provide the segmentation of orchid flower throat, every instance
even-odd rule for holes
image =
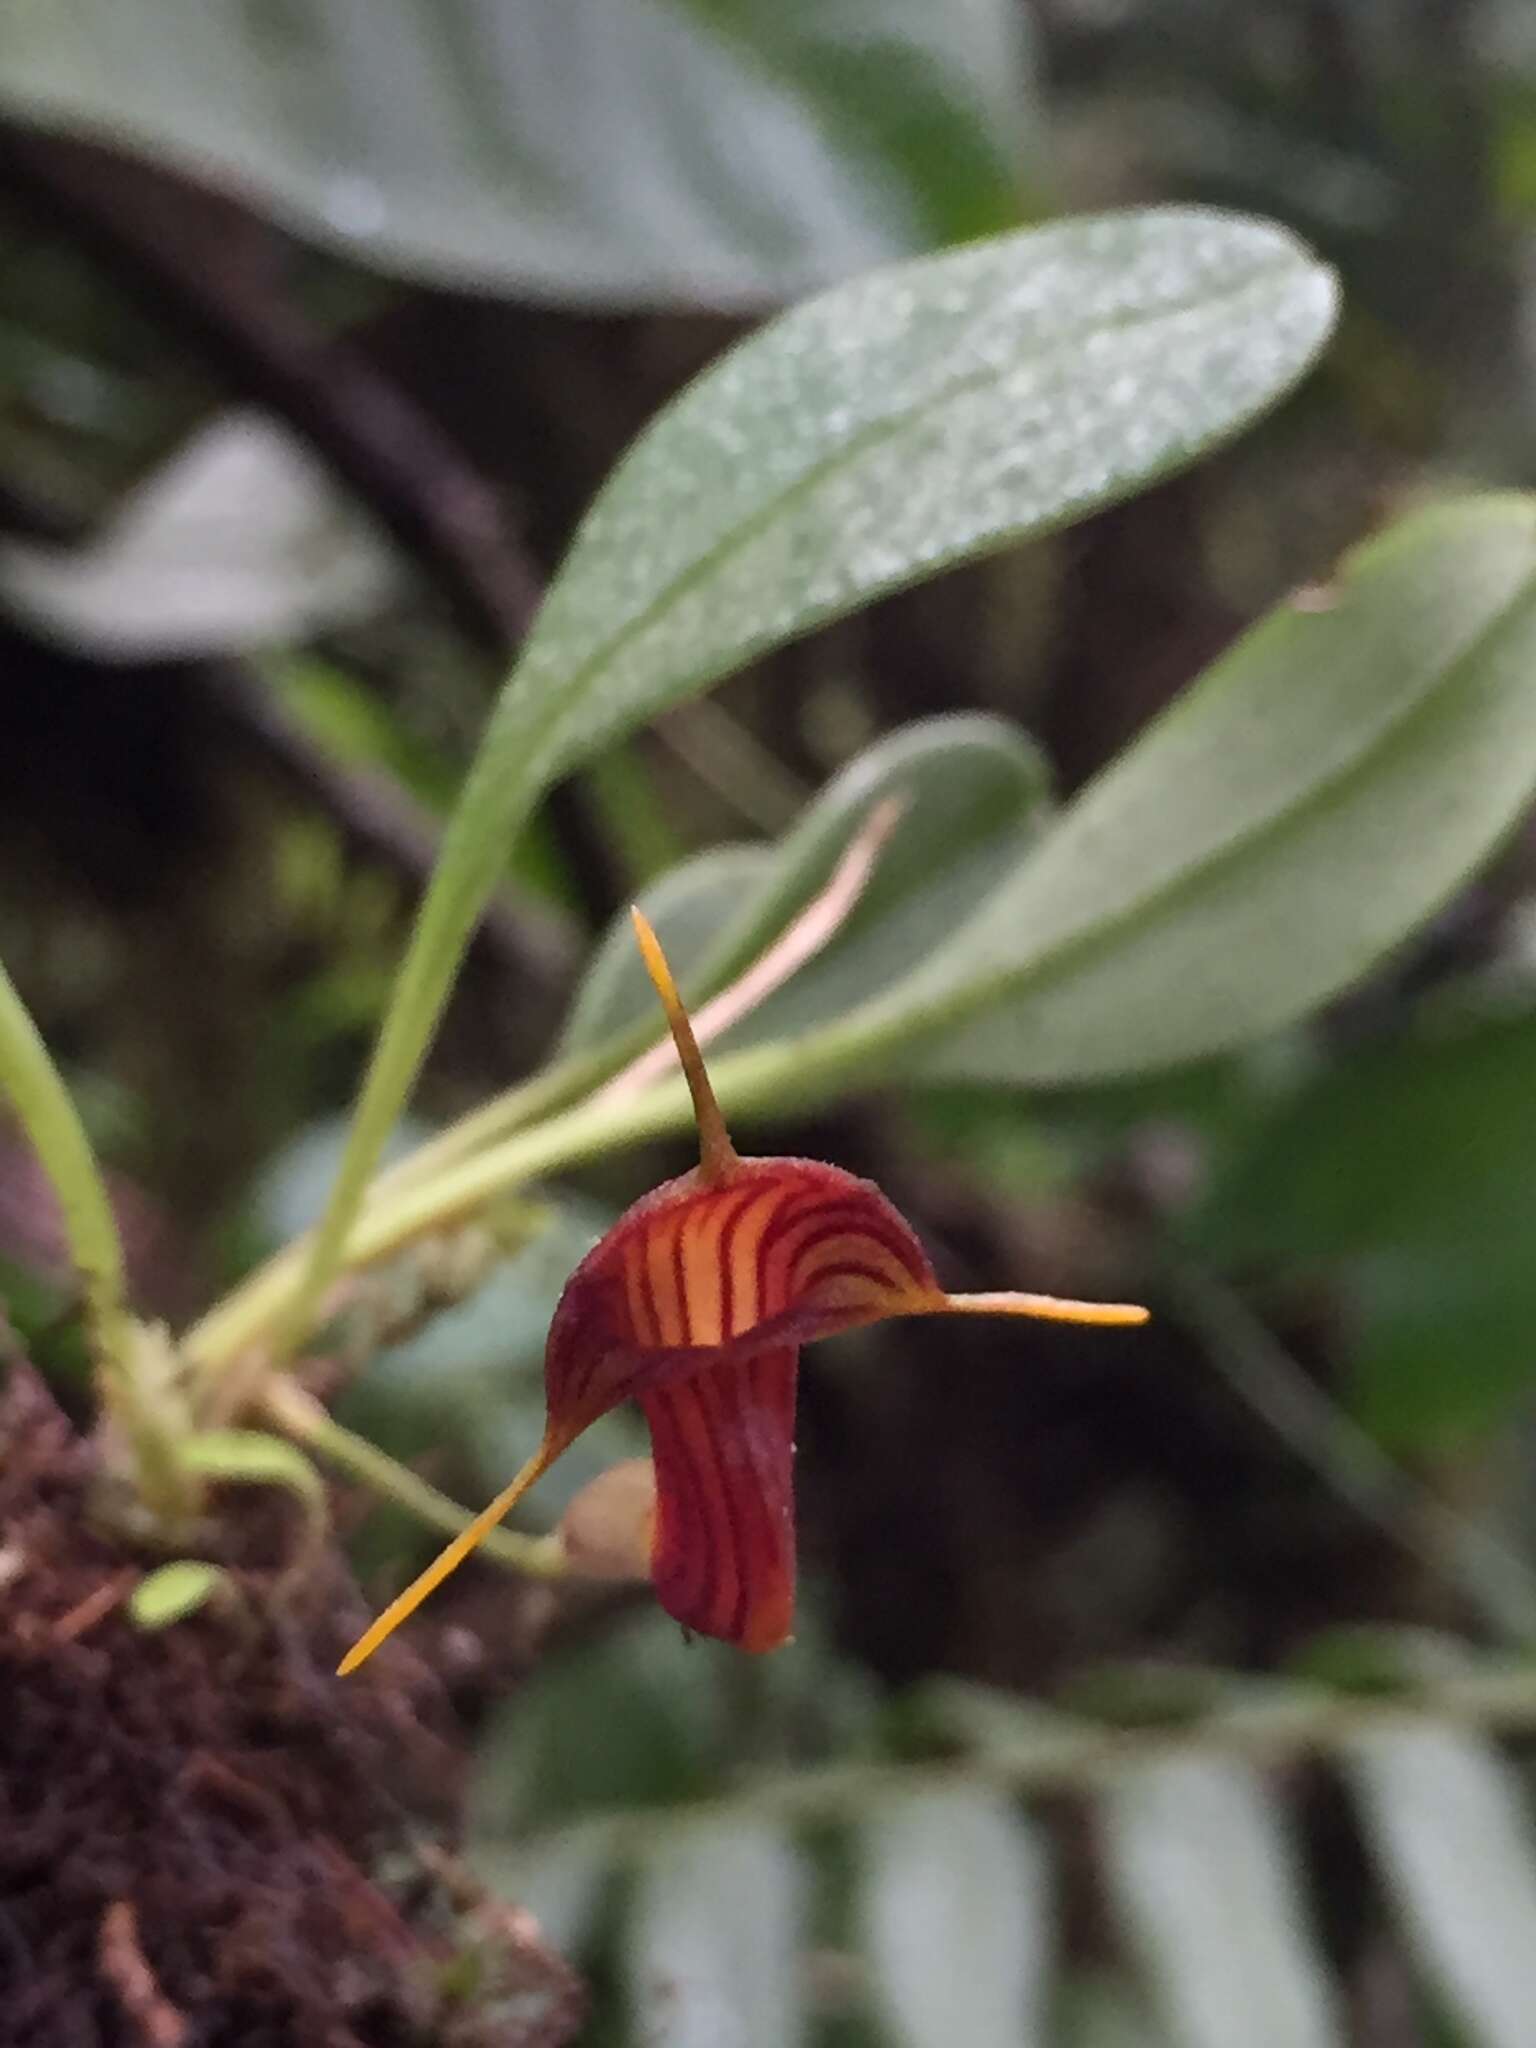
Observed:
[[[355,1669],[473,1550],[582,1431],[627,1398],[638,1401],[651,1431],[654,1505],[642,1511],[632,1535],[663,1607],[687,1627],[755,1651],[776,1648],[789,1638],[794,1604],[793,1433],[798,1350],[806,1341],[892,1317],[945,1313],[1022,1316],[1097,1325],[1141,1324],[1148,1311],[1132,1304],[1082,1302],[1029,1293],[948,1294],[940,1287],[916,1234],[876,1186],[829,1164],[793,1158],[741,1158],[730,1140],[685,1008],[654,931],[637,908],[632,913],[642,956],[662,1004],[692,1101],[700,1140],[700,1166],[635,1202],[571,1274],[551,1322],[545,1361],[547,1417],[544,1441],[511,1482],[380,1616],[343,1660],[341,1673]]]

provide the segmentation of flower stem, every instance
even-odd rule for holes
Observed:
[[[258,1404],[268,1421],[375,1494],[394,1502],[427,1526],[451,1536],[459,1533],[474,1520],[471,1513],[362,1437],[337,1423],[317,1400],[290,1378],[273,1376],[264,1386]],[[536,1537],[498,1528],[485,1537],[481,1547],[488,1557],[527,1576],[549,1579],[563,1577],[567,1568],[563,1551],[556,1537]]]

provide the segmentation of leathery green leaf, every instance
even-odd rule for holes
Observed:
[[[932,1032],[925,1072],[1014,1083],[1073,1082],[1164,1067],[1242,1043],[1308,1012],[1357,978],[1450,896],[1521,814],[1536,780],[1536,499],[1509,494],[1452,502],[1416,515],[1350,557],[1329,589],[1270,613],[1080,796],[1017,871],[923,968],[843,1029],[866,1042]]]

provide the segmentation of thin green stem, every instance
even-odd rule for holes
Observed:
[[[494,887],[512,837],[526,815],[541,777],[536,744],[555,716],[552,708],[529,720],[515,671],[505,686],[455,807],[369,1062],[325,1212],[309,1241],[304,1264],[271,1337],[271,1349],[280,1358],[299,1342],[343,1262],[344,1251],[386,1141],[403,1110],[446,1002],[476,921]]]
[[[591,1099],[473,1155],[401,1193],[394,1201],[374,1203],[355,1219],[336,1258],[353,1270],[384,1258],[428,1231],[450,1227],[540,1175],[594,1160],[625,1145],[685,1131],[691,1127],[691,1102],[681,1079],[673,1078],[632,1097]],[[729,1116],[781,1111],[815,1098],[858,1063],[868,1081],[872,1046],[862,1034],[827,1032],[817,1040],[814,1060],[798,1044],[776,1044],[721,1057],[713,1067],[716,1090]],[[300,1239],[267,1262],[195,1325],[184,1338],[183,1351],[196,1371],[213,1378],[250,1347],[267,1343],[274,1326],[291,1326],[310,1240]]]
[[[381,1204],[362,1218],[348,1251],[357,1264],[368,1264],[437,1224],[452,1222],[481,1209],[486,1203],[540,1175],[590,1161],[622,1146],[692,1129],[693,1119],[688,1090],[678,1077],[670,1077],[636,1096],[595,1098],[480,1151],[389,1204]],[[830,1032],[817,1041],[814,1060],[800,1043],[775,1044],[717,1058],[711,1069],[715,1091],[730,1120],[800,1106],[822,1094],[871,1051],[862,1039],[840,1044]]]
[[[83,1284],[93,1351],[101,1363],[121,1367],[127,1356],[128,1323],[123,1255],[111,1201],[82,1122],[44,1042],[4,968],[0,964],[0,1084],[13,1103],[21,1123],[58,1199],[70,1252]]]
[[[426,1526],[448,1536],[458,1535],[473,1519],[472,1514],[367,1440],[336,1422],[325,1409],[290,1378],[273,1378],[264,1386],[259,1405],[267,1420],[350,1478],[406,1510]],[[554,1537],[535,1537],[500,1528],[490,1531],[480,1546],[486,1556],[527,1576],[552,1579],[564,1576],[568,1569],[563,1549]]]

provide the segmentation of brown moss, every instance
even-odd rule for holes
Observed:
[[[452,2040],[456,2048],[559,2048],[579,2019],[579,1990],[522,1915],[487,1908],[466,1918],[415,1836],[450,1819],[458,1793],[457,1757],[430,1674],[401,1654],[344,1687],[330,1675],[358,1620],[355,1595],[338,1559],[306,1577],[302,1608],[273,1609],[276,1556],[233,1565],[244,1602],[149,1635],[133,1627],[124,1608],[139,1567],[89,1522],[95,1457],[29,1369],[15,1368],[0,1396],[0,2042],[86,2048],[388,2048]],[[247,1551],[269,1546],[279,1518],[231,1517]],[[473,1997],[444,1989],[472,1980]]]

